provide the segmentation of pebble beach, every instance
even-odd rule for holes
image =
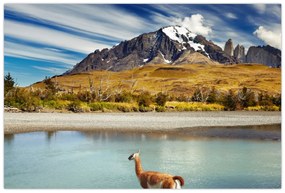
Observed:
[[[109,131],[132,132],[156,132],[161,133],[165,132],[179,134],[183,135],[224,137],[235,138],[242,138],[281,139],[281,112],[255,112],[241,111],[227,112],[223,111],[215,112],[177,112],[157,113],[153,112],[149,113],[8,113],[4,112],[4,134],[11,134],[27,132],[42,131],[60,131],[65,130],[88,131]]]

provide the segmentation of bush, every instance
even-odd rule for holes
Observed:
[[[150,107],[143,106],[139,106],[139,111],[142,112],[150,112],[154,110]]]
[[[46,107],[59,110],[65,109],[67,106],[67,102],[63,101],[53,100],[49,100],[51,101],[43,101],[43,106]]]
[[[124,92],[121,93],[116,95],[115,98],[115,102],[124,102],[129,103],[133,101],[133,95],[129,92],[124,91]]]
[[[95,103],[90,103],[89,106],[91,111],[103,111],[103,112],[107,110],[112,111],[130,112],[136,112],[138,111],[138,107],[135,104],[131,103],[122,103],[104,102],[93,102]]]
[[[91,102],[93,99],[92,94],[88,91],[84,91],[86,92],[78,92],[76,98],[80,100],[80,101],[87,102]]]
[[[78,100],[72,102],[68,105],[67,109],[70,111],[78,113],[79,112],[84,112],[84,110],[83,110],[81,102]]]
[[[156,98],[155,101],[157,104],[158,105],[163,107],[163,105],[164,107],[167,101],[168,97],[167,95],[160,92],[161,93],[158,93]]]
[[[17,88],[12,91],[14,92],[9,93],[9,95],[5,97],[4,104],[8,106],[10,106],[18,108],[24,111],[35,111],[40,108],[40,101],[39,97],[33,96],[32,93],[24,89]]]
[[[137,100],[139,107],[143,106],[141,107],[149,107],[152,103],[152,98],[149,92],[143,92],[145,93],[141,93],[138,98],[138,102]]]
[[[77,95],[76,95],[72,93],[63,93],[59,96],[61,97],[58,97],[59,99],[64,100],[73,101],[78,100]]]
[[[225,95],[224,100],[222,102],[225,108],[225,110],[229,110],[232,111],[236,110],[237,106],[237,99],[233,91],[231,90],[229,90],[227,95]]]
[[[216,87],[213,87],[210,92],[206,101],[208,103],[213,103],[218,102],[217,92],[215,88]]]
[[[103,109],[102,104],[98,102],[94,102],[96,103],[91,103],[87,106],[89,106],[91,111],[102,111]]]
[[[252,111],[279,111],[281,110],[278,106],[272,105],[274,106],[252,106],[245,108],[245,110]]]
[[[246,87],[242,87],[244,88],[238,92],[238,99],[242,108],[245,108],[249,106],[254,106],[258,103],[256,103],[254,94],[251,90]]]
[[[166,108],[170,108],[174,109],[178,111],[219,111],[224,110],[224,106],[219,104],[208,104],[200,102],[167,102],[166,104]]]
[[[155,109],[156,112],[165,112],[166,110],[167,109],[163,106],[156,106]]]

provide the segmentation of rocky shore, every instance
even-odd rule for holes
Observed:
[[[83,114],[70,113],[4,113],[4,134],[9,134],[39,131],[57,131],[66,130],[89,131],[112,131],[125,132],[148,133],[174,133],[180,135],[207,137],[245,138],[268,139],[272,139],[277,140],[281,139],[281,112],[226,112],[202,112],[158,113],[81,113]]]

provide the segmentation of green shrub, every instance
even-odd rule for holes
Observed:
[[[154,110],[150,107],[143,106],[139,106],[139,112],[150,112]]]
[[[274,106],[252,106],[245,108],[245,110],[252,111],[279,111],[281,110],[278,106],[272,105]]]
[[[138,98],[138,102],[137,100],[139,107],[143,106],[141,107],[149,107],[152,103],[152,98],[149,92],[144,92],[140,94]]]
[[[249,89],[247,87],[243,87],[238,93],[238,100],[242,108],[245,108],[249,106],[255,106],[257,104],[255,100],[255,96],[253,92]]]
[[[20,109],[24,111],[35,111],[40,108],[41,108],[41,102],[39,98],[40,97],[34,96],[31,93],[31,92],[21,88],[16,88],[12,91],[5,97],[4,102],[5,105],[15,107]]]
[[[182,112],[183,111],[219,111],[224,110],[224,106],[219,104],[210,104],[199,102],[177,102],[172,101],[174,102],[167,102],[165,107],[168,109],[174,109],[174,110]]]
[[[78,92],[76,98],[80,100],[80,101],[87,102],[91,102],[93,99],[92,94],[88,91],[84,91],[86,92]]]
[[[52,100],[48,101],[43,101],[42,103],[44,107],[53,108],[51,109],[61,110],[66,108],[67,106],[67,102],[63,101],[55,100]]]
[[[67,108],[68,110],[74,112],[78,113],[79,112],[84,112],[83,108],[82,107],[81,101],[77,100],[72,102],[67,106]]]
[[[124,92],[121,93],[116,95],[115,98],[115,102],[124,102],[129,103],[133,101],[133,95],[129,92],[124,91]]]
[[[225,110],[229,110],[232,111],[236,110],[237,106],[237,100],[236,96],[232,90],[229,90],[227,95],[225,95],[224,100],[222,102],[225,108]]]
[[[166,110],[167,109],[163,106],[156,106],[155,109],[156,112],[165,112]]]
[[[103,109],[103,107],[101,103],[97,102],[93,103],[90,103],[89,106],[91,111],[102,111]]]
[[[62,93],[58,98],[62,100],[64,100],[73,101],[78,100],[77,95],[73,93]]]
[[[155,99],[155,101],[157,104],[158,105],[163,107],[163,105],[164,107],[167,101],[168,97],[167,95],[162,93],[161,91],[160,93],[158,93]]]

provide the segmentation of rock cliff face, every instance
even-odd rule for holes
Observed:
[[[227,54],[218,46],[211,41],[206,40],[206,38],[200,35],[197,35],[194,40],[194,42],[197,42],[205,46],[204,48],[205,50],[208,54],[211,59],[220,63],[225,64],[233,64],[237,63],[237,62],[234,57],[231,56]]]
[[[237,60],[240,64],[241,63],[245,62],[245,50],[244,46],[238,44],[235,48],[234,51],[234,56]]]
[[[148,64],[164,63],[165,64],[180,64],[178,59],[183,56],[185,60],[185,54],[196,53],[200,53],[198,64],[202,61],[207,61],[208,64],[210,61],[222,63],[236,63],[234,57],[227,56],[220,47],[216,45],[212,42],[208,41],[202,36],[193,33],[186,28],[179,26],[170,26],[162,28],[157,31],[143,34],[128,41],[124,41],[110,49],[96,50],[88,55],[87,57],[77,64],[71,70],[66,72],[65,74],[72,74],[95,70],[103,70],[120,71],[130,69],[134,67],[141,66]],[[191,59],[187,56],[187,60],[196,63],[194,59],[197,55],[192,55],[194,58]],[[206,57],[203,59],[200,57]]]
[[[246,62],[249,63],[257,63],[264,64],[268,66],[276,67],[280,67],[281,65],[281,50],[275,48],[268,45],[266,46],[260,46],[254,47],[256,46],[251,46],[248,51],[246,57]]]
[[[224,48],[224,52],[230,56],[233,56],[233,43],[231,39],[229,39],[225,44]]]

